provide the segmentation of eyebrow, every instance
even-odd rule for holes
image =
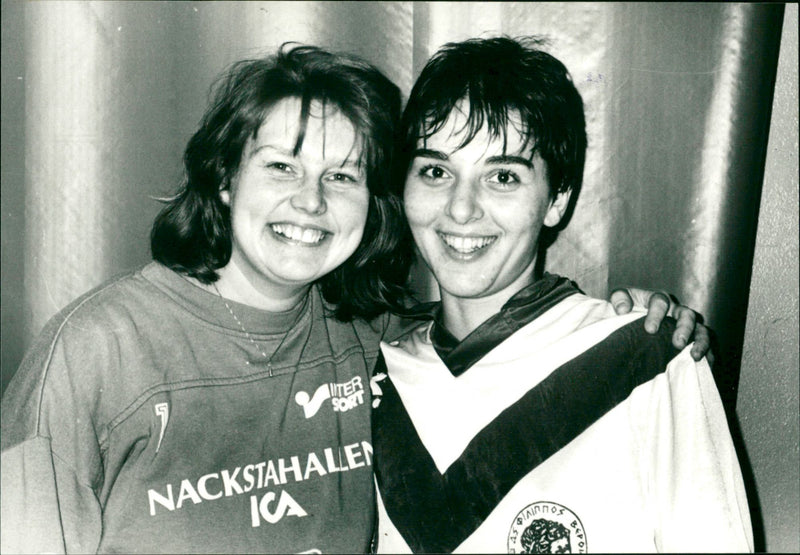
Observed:
[[[254,157],[263,150],[271,150],[285,156],[292,158],[296,158],[294,151],[270,144],[265,144],[254,148],[250,154],[250,158]],[[363,166],[357,161],[352,160],[348,157],[338,167],[343,169],[346,168],[361,171]]]
[[[518,164],[530,169],[533,169],[533,165],[531,161],[521,156],[513,155],[499,155],[495,156],[492,156],[486,159],[485,163],[490,164]],[[415,149],[412,154],[412,158],[422,157],[445,161],[449,160],[449,156],[445,153],[440,151],[422,148],[424,149]]]
[[[443,161],[449,160],[449,156],[443,152],[429,149],[422,148],[424,149],[415,149],[412,154],[412,159],[420,157],[431,158]]]
[[[271,150],[283,155],[286,155],[290,157],[295,157],[293,151],[285,149],[284,148],[269,144],[262,144],[252,149],[250,153],[251,158],[258,154],[260,152],[264,150]]]
[[[489,157],[486,161],[487,164],[517,164],[522,165],[530,169],[533,169],[533,165],[531,161],[523,157],[514,155],[500,155]]]

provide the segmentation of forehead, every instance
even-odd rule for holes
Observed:
[[[251,143],[251,147],[258,148],[266,146],[296,154],[312,154],[327,159],[356,161],[360,159],[363,146],[363,139],[351,122],[338,107],[315,100],[310,101],[307,117],[303,118],[301,98],[289,97],[279,101],[270,108]]]
[[[528,158],[533,155],[533,143],[527,135],[520,113],[516,110],[512,109],[508,111],[507,125],[498,125],[498,129],[494,130],[490,127],[485,116],[481,126],[475,130],[475,114],[470,114],[469,104],[467,100],[462,100],[451,110],[443,123],[434,133],[418,139],[417,146],[450,154],[459,150],[474,151],[484,151],[490,155],[505,154],[522,156]]]

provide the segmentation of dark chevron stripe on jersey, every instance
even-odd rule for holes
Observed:
[[[647,335],[640,319],[628,324],[551,373],[548,377],[503,411],[475,436],[458,459],[442,475],[425,448],[390,379],[382,381],[383,397],[381,403],[373,412],[373,429],[374,467],[384,505],[389,516],[411,549],[416,552],[451,552],[475,531],[519,480],[570,442],[601,417],[629,396],[634,388],[664,371],[667,364],[678,353],[670,343],[675,321],[665,321],[656,335]],[[385,362],[381,354],[376,372],[386,372]]]
[[[461,341],[457,340],[442,323],[441,304],[432,325],[430,336],[434,349],[453,375],[458,377],[511,335],[559,303],[565,298],[581,291],[573,281],[553,274],[546,274],[543,278],[524,288],[507,301],[501,310],[480,325]]]

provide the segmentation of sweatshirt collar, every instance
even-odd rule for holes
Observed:
[[[307,296],[293,308],[282,312],[271,312],[222,298],[215,294],[197,286],[175,271],[157,262],[153,262],[144,267],[142,275],[156,286],[168,293],[170,297],[194,315],[210,324],[223,327],[237,333],[241,332],[241,328],[231,314],[231,309],[249,333],[256,335],[268,335],[285,332],[302,319],[300,312],[307,311],[311,304],[322,303],[321,295],[314,291],[314,285]]]

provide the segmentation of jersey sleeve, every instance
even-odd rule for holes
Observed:
[[[46,329],[29,352],[4,394],[2,406],[2,474],[0,502],[2,517],[0,521],[2,553],[59,552],[96,552],[102,531],[101,507],[96,492],[103,484],[102,461],[94,411],[97,404],[95,371],[105,349],[91,333],[76,341],[64,341],[59,330]]]
[[[75,553],[95,551],[100,539],[100,508],[92,489],[79,483],[76,476],[53,454],[47,438],[37,437],[26,441],[2,452],[2,477],[0,505],[2,528],[2,545],[0,549],[3,553]]]
[[[692,360],[688,347],[669,363],[666,371],[644,387],[649,388],[646,395],[637,396],[631,422],[642,424],[636,432],[640,446],[640,466],[642,470],[642,484],[650,504],[648,508],[654,523],[654,542],[659,552],[753,552],[753,540],[751,522],[740,468],[721,401],[708,364],[704,359],[697,363]]]

